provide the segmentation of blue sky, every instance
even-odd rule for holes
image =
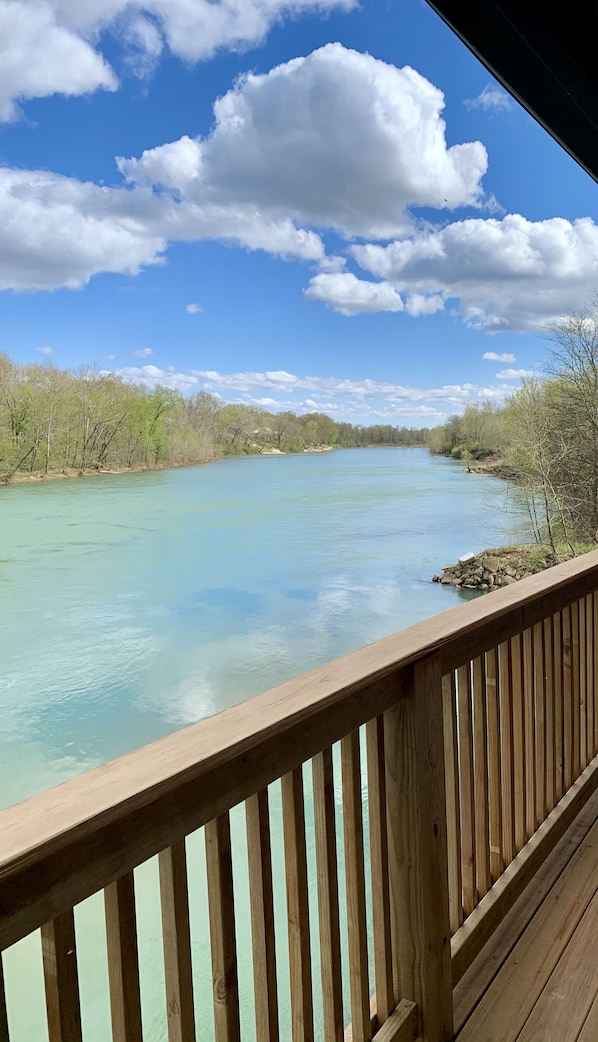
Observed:
[[[543,363],[546,325],[589,301],[598,284],[598,186],[508,97],[422,0],[293,0],[167,0],[0,0],[0,348],[22,363],[47,358],[63,368],[92,363],[130,379],[178,387],[186,393],[205,388],[227,400],[255,403],[271,409],[321,410],[352,422],[434,425],[470,401],[500,398]]]

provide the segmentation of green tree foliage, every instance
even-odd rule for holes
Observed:
[[[159,386],[152,390],[90,367],[81,367],[76,373],[59,369],[50,364],[20,366],[0,352],[0,481],[6,482],[21,474],[77,473],[199,463],[225,455],[262,452],[275,449],[289,453],[330,446],[403,445],[425,444],[429,431],[378,425],[367,427],[335,422],[331,417],[317,412],[299,416],[291,412],[271,413],[247,404],[227,404],[204,391],[185,397],[178,392]]]

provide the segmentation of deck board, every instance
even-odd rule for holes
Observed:
[[[583,1042],[598,1039],[592,1027],[598,1020],[598,1008],[594,1000],[598,990],[598,971],[591,938],[595,938],[598,924],[598,821],[587,834],[542,902],[536,913],[457,1036],[458,1042],[556,1042],[577,1042],[581,1033],[586,1033]]]

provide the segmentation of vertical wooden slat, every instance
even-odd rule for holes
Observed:
[[[351,1009],[352,1042],[371,1042],[371,1028],[369,991],[363,833],[359,731],[357,730],[341,739],[341,750],[344,840],[348,940],[348,955]]]
[[[302,769],[298,768],[281,779],[287,899],[292,1033],[293,1042],[314,1042],[309,921],[308,888],[303,784]]]
[[[594,666],[594,627],[595,623],[594,608],[594,599],[592,593],[586,597],[586,696],[587,718],[587,740],[586,744],[587,754],[587,762],[590,762],[594,755],[594,729],[595,725],[594,716],[595,683]]]
[[[133,873],[129,872],[104,889],[104,893],[112,1033],[114,1042],[141,1042],[142,1032],[137,935]]]
[[[514,810],[513,719],[511,668],[509,643],[505,642],[498,647],[498,663],[500,726],[501,790],[502,846],[504,863],[506,867],[513,859],[515,851]]]
[[[391,925],[388,859],[384,735],[384,717],[378,717],[366,723],[366,740],[371,881],[374,969],[377,1016],[379,1027],[386,1021],[396,1006],[399,996],[394,995],[393,982]]]
[[[2,954],[0,951],[0,1042],[9,1042],[9,1037],[8,1018],[5,993],[4,976],[2,958]]]
[[[562,644],[563,666],[563,779],[564,793],[570,788],[573,778],[573,700],[572,629],[571,610],[569,605],[562,610]]]
[[[488,804],[487,716],[486,709],[486,690],[483,659],[479,656],[473,660],[473,705],[475,828],[476,860],[476,886],[479,899],[487,893],[490,887],[490,866]]]
[[[82,1042],[81,1019],[76,952],[74,914],[72,908],[41,928],[41,936],[48,1031],[49,1042]]]
[[[229,814],[225,813],[205,825],[205,838],[213,991],[213,1001],[215,1036],[216,1042],[240,1042],[240,1031],[233,880]]]
[[[451,931],[455,933],[459,928],[463,920],[461,856],[461,834],[459,788],[456,685],[454,671],[448,676],[442,677],[443,696],[443,727],[446,782],[447,824],[448,873],[449,881],[449,910]]]
[[[323,1042],[342,1042],[344,1036],[343,1021],[341,955],[340,942],[338,878],[333,758],[332,750],[328,748],[313,758],[312,765],[317,878],[321,976],[323,1007]]]
[[[415,664],[403,684],[403,694],[396,706],[385,714],[385,735],[392,911],[401,927],[393,932],[401,996],[417,1002],[419,1037],[434,1042],[446,1042],[453,1037],[453,1022],[447,863],[445,772],[443,758],[443,719],[440,656],[435,655]]]
[[[498,688],[497,681],[497,649],[492,649],[486,653],[485,662],[487,713],[489,800],[489,829],[490,873],[492,883],[501,875],[504,866],[502,850],[502,819],[500,741]]]
[[[592,649],[593,656],[592,673],[594,680],[593,688],[594,704],[594,720],[593,753],[595,756],[598,752],[598,592],[593,593],[593,626]]]
[[[474,792],[472,714],[471,709],[471,678],[469,665],[458,668],[457,675],[458,724],[459,744],[459,771],[460,787],[463,907],[465,916],[470,915],[476,905],[476,889]]]
[[[251,918],[256,1029],[256,1037],[268,1042],[278,1042],[279,1037],[273,891],[268,790],[264,789],[245,801]]]
[[[555,802],[559,801],[563,794],[563,658],[562,633],[562,618],[560,613],[556,613],[552,618],[552,629],[553,643],[552,656],[553,668],[552,672],[553,678],[554,708],[554,768]]]
[[[580,773],[587,764],[587,705],[586,660],[586,601],[585,597],[578,602],[579,624],[579,696],[580,718]]]
[[[159,853],[159,866],[165,981],[168,1034],[168,1042],[195,1042],[195,1024],[193,998],[193,986],[185,841],[181,841]]]
[[[545,717],[545,767],[546,789],[546,809],[549,814],[555,806],[555,738],[554,715],[554,665],[553,642],[553,620],[550,616],[543,623],[544,663]]]
[[[534,695],[533,647],[532,630],[528,628],[523,633],[523,690],[524,724],[525,789],[525,831],[526,841],[534,833],[536,826],[535,784],[536,780],[535,763]]]
[[[513,736],[514,782],[514,805],[515,847],[517,852],[522,849],[526,839],[525,828],[525,794],[526,782],[523,695],[523,668],[521,635],[517,634],[510,641]]]
[[[572,706],[573,710],[572,723],[572,773],[574,782],[580,774],[580,667],[579,644],[579,605],[577,601],[570,605],[571,629],[571,651],[572,673]]]
[[[534,707],[534,744],[535,766],[535,826],[539,827],[546,818],[546,748],[545,679],[543,633],[543,623],[538,623],[533,626],[532,636],[533,648],[533,685]]]

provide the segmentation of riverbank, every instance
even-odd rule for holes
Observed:
[[[595,544],[584,544],[560,545],[556,547],[556,556],[548,545],[535,543],[521,546],[503,547],[485,550],[478,554],[466,554],[454,564],[443,566],[442,573],[434,575],[432,581],[459,588],[484,592],[509,585],[514,582],[597,548]]]

